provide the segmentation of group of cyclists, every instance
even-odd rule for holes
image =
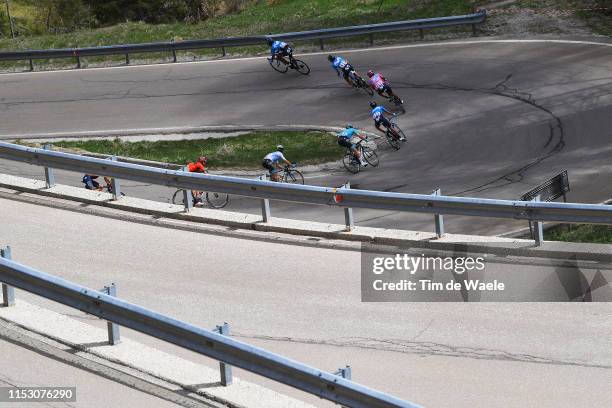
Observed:
[[[379,72],[372,70],[367,71],[367,83],[362,79],[351,64],[343,57],[329,54],[328,59],[338,76],[342,75],[348,85],[355,88],[367,86],[371,88],[370,95],[375,91],[382,97],[393,101],[400,105],[404,103],[392,90],[387,79]],[[337,133],[337,141],[339,145],[348,149],[363,168],[368,165],[357,145],[359,142],[355,139],[368,140],[354,125],[348,124],[344,130]],[[281,182],[281,172],[285,166],[295,166],[284,156],[284,145],[278,145],[275,150],[267,154],[262,161],[262,165],[269,173],[271,181]],[[398,141],[406,141],[405,137],[396,132],[388,118],[396,115],[374,101],[370,101],[371,114],[376,129],[384,133],[390,132]],[[293,48],[285,42],[269,39],[268,43],[271,48],[272,59],[276,58],[296,70]],[[207,173],[206,165],[208,160],[207,156],[200,156],[196,161],[188,163],[187,168],[189,172]],[[101,191],[105,189],[96,182],[97,175],[85,175],[83,182],[88,189]],[[192,191],[194,202],[197,206],[202,205],[202,191]],[[112,186],[109,178],[105,177],[107,191],[112,192]]]
[[[371,115],[374,121],[375,128],[381,132],[386,134],[389,132],[394,139],[402,142],[406,141],[404,135],[397,132],[389,119],[396,115],[374,101],[370,101]],[[363,85],[362,79],[348,60],[340,56],[329,54],[328,59],[338,76],[342,75],[344,80],[349,86],[357,88]],[[368,79],[366,85],[382,97],[393,101],[399,105],[403,105],[403,100],[394,93],[388,81],[381,72],[376,72],[371,69],[367,71]],[[350,124],[345,129],[337,134],[338,144],[349,149],[361,166],[367,166],[368,164],[361,155],[360,151],[354,141],[356,136],[365,141],[365,136],[361,135],[358,130]],[[291,65],[293,60],[293,48],[285,42],[281,41],[269,39],[268,44],[270,45],[272,58],[276,58],[282,61],[287,65]],[[278,151],[267,156],[273,157]],[[268,168],[266,164],[264,160],[264,167]]]

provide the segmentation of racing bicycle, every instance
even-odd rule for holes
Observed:
[[[360,141],[356,143],[356,148],[360,151],[361,155],[368,164],[374,167],[377,167],[379,163],[379,160],[376,152],[367,146],[365,146],[361,143],[370,141],[366,139]],[[343,158],[343,162],[344,166],[349,172],[354,174],[358,173],[361,169],[361,165],[360,160],[356,158],[352,151],[348,148]]]
[[[286,73],[289,69],[293,69],[303,75],[308,75],[310,72],[310,67],[304,62],[298,59],[294,59],[292,55],[288,55],[289,63],[280,58],[276,55],[273,56],[268,58],[269,63],[273,69],[281,73]]]
[[[201,195],[199,200],[192,196],[194,206],[199,201],[204,203],[204,199],[208,205],[212,208],[224,208],[229,202],[229,195],[224,193],[205,192]],[[185,189],[179,189],[172,195],[172,203],[179,205],[184,205]]]
[[[384,92],[379,95],[385,98],[390,102],[392,103],[402,111],[402,113],[406,113],[406,111],[403,105],[403,102],[401,98],[394,94],[393,96],[389,95],[385,90]]]
[[[285,183],[300,184],[304,185],[304,179],[303,175],[300,171],[295,168],[297,166],[294,164],[290,165],[285,165],[281,173],[281,177],[280,182]]]
[[[354,87],[358,89],[360,89],[367,93],[369,96],[373,96],[374,92],[370,86],[356,71],[352,71],[349,76]]]
[[[405,135],[403,131],[397,124],[397,116],[394,116],[389,119],[391,126],[387,128],[385,132],[387,141],[391,147],[396,150],[400,150],[401,143],[400,139],[405,139]]]

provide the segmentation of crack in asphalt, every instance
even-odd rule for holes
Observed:
[[[497,360],[555,365],[572,366],[591,368],[599,368],[612,369],[612,365],[598,364],[547,357],[526,353],[514,353],[495,349],[461,346],[453,346],[445,344],[432,342],[420,342],[412,340],[394,339],[385,339],[362,337],[346,337],[335,339],[310,339],[279,336],[251,335],[237,333],[233,336],[249,339],[295,343],[339,347],[350,347],[407,354],[429,355],[451,357],[468,358],[482,360]]]

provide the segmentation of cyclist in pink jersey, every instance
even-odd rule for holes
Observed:
[[[368,70],[367,74],[369,78],[368,82],[372,88],[381,96],[387,98],[384,94],[386,91],[389,98],[398,99],[402,103],[404,102],[396,95],[395,95],[390,87],[388,82],[386,78],[380,72],[376,73],[372,70]]]

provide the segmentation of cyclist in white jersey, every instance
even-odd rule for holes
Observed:
[[[268,170],[272,181],[280,181],[280,176],[279,172],[284,168],[279,163],[283,162],[288,165],[291,165],[292,163],[286,159],[283,153],[284,151],[284,145],[278,145],[275,151],[268,154],[263,158],[262,166]]]

